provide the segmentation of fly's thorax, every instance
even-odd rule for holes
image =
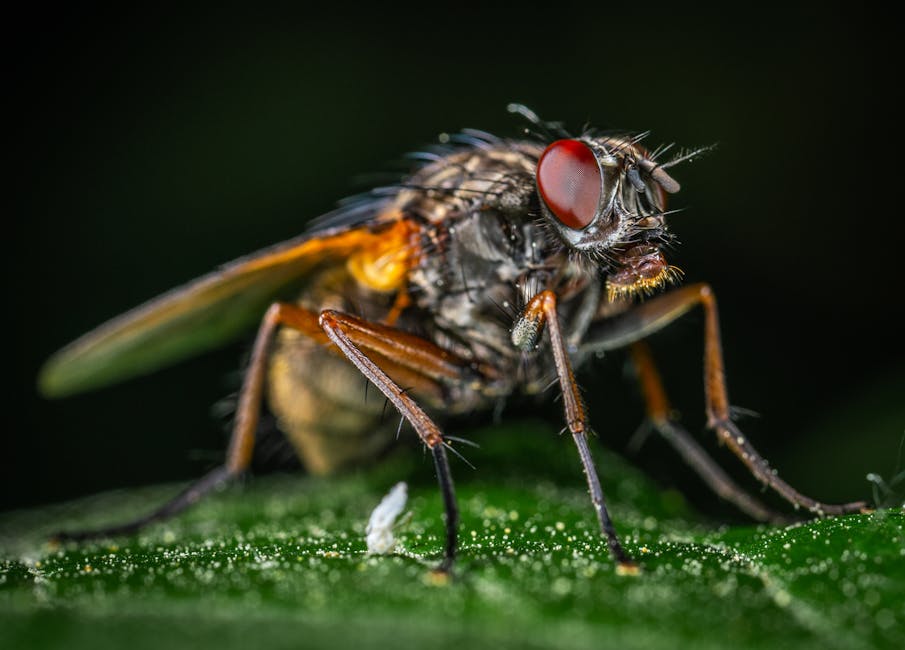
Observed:
[[[446,334],[454,346],[458,340],[469,349],[469,354],[480,357],[492,353],[506,357],[516,355],[508,341],[508,330],[511,326],[512,316],[521,304],[517,281],[525,272],[524,242],[532,225],[514,222],[493,210],[469,214],[431,227],[435,247],[410,274],[412,293],[421,311],[429,315],[438,334]]]
[[[546,337],[537,337],[528,347],[513,344],[512,330],[517,326],[521,309],[540,291],[553,288],[562,296],[559,308],[567,341],[578,343],[591,320],[600,300],[601,284],[595,267],[570,258],[537,221],[528,217],[517,218],[493,209],[470,213],[431,228],[436,247],[411,273],[412,293],[429,324],[427,335],[438,344],[464,357],[501,368],[501,380],[485,388],[485,394],[503,395],[516,391],[536,392],[547,383],[553,368]]]
[[[534,198],[534,168],[543,146],[534,142],[501,141],[494,145],[453,152],[420,169],[407,180],[395,203],[397,208],[433,224],[442,224],[468,213],[488,209],[494,209],[517,217],[523,213]]]

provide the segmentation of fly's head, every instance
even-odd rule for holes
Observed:
[[[614,300],[652,292],[677,278],[680,272],[666,262],[662,249],[669,240],[665,220],[666,195],[677,192],[681,187],[667,172],[664,165],[658,165],[650,154],[631,139],[610,136],[562,139],[549,144],[537,161],[536,182],[542,212],[546,221],[572,251],[593,262],[605,271],[609,299]]]

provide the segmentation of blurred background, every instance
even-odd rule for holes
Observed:
[[[515,100],[578,131],[586,121],[601,127],[653,131],[649,144],[673,142],[690,147],[719,143],[715,153],[673,170],[683,187],[670,206],[686,209],[670,221],[682,244],[669,260],[684,270],[688,281],[709,281],[718,295],[732,403],[762,414],[740,423],[784,477],[808,494],[829,500],[871,497],[868,471],[893,476],[905,429],[905,356],[902,343],[901,212],[898,190],[898,74],[892,75],[891,44],[876,33],[878,19],[812,4],[769,13],[711,13],[675,5],[572,7],[558,2],[553,14],[536,15],[527,8],[487,9],[435,5],[420,17],[348,11],[337,16],[292,16],[184,9],[178,16],[127,11],[104,16],[81,9],[11,25],[12,161],[6,256],[9,399],[0,468],[0,510],[58,501],[110,488],[197,477],[223,454],[227,433],[211,408],[236,388],[243,343],[112,389],[59,401],[46,401],[34,391],[36,370],[51,352],[110,317],[235,257],[295,235],[342,197],[368,188],[367,174],[397,169],[401,154],[434,142],[440,132],[472,127],[515,137],[524,124],[504,109]],[[740,478],[746,471],[715,446],[703,423],[701,317],[694,313],[651,340],[683,422]],[[618,353],[581,373],[601,442],[620,451],[641,421],[642,407]],[[660,442],[651,439],[634,460],[665,486],[680,488],[699,508],[719,512],[720,507]],[[558,404],[537,409],[554,434],[561,427]]]

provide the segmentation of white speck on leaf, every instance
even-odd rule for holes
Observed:
[[[372,512],[366,530],[366,540],[368,552],[372,554],[388,554],[394,550],[396,541],[392,529],[395,521],[404,508],[407,500],[407,485],[403,481],[395,485]]]

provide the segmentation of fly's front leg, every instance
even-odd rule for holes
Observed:
[[[818,515],[836,515],[866,511],[867,505],[864,501],[844,504],[826,504],[801,494],[778,476],[731,420],[720,339],[716,300],[708,284],[696,284],[680,288],[641,304],[622,314],[595,324],[589,329],[585,351],[599,351],[623,347],[644,338],[665,326],[699,304],[703,309],[705,318],[704,365],[705,400],[709,427],[715,430],[719,439],[745,464],[754,476],[796,507],[803,507]]]
[[[631,354],[638,376],[638,380],[645,402],[648,419],[653,427],[679,454],[686,463],[695,470],[705,483],[719,496],[728,501],[753,518],[760,521],[783,522],[786,518],[775,512],[739,487],[693,438],[688,432],[673,420],[668,399],[648,345],[642,341],[631,344]]]
[[[54,536],[58,540],[74,540],[79,541],[121,535],[132,535],[150,524],[170,518],[194,504],[207,494],[243,473],[249,466],[252,459],[256,429],[258,424],[268,352],[276,330],[279,325],[291,327],[309,335],[325,339],[314,314],[292,304],[274,303],[265,314],[258,331],[252,351],[251,358],[241,389],[225,463],[193,483],[172,499],[154,511],[122,524],[91,530],[61,532]]]
[[[542,328],[546,325],[548,331],[556,369],[562,393],[566,420],[578,450],[602,533],[606,536],[611,553],[617,563],[617,571],[624,574],[636,574],[639,568],[627,555],[621,545],[607,509],[603,492],[588,444],[586,417],[563,338],[556,309],[557,300],[553,291],[545,290],[531,299],[513,329],[512,338],[515,345],[522,348],[532,348],[539,338]]]

